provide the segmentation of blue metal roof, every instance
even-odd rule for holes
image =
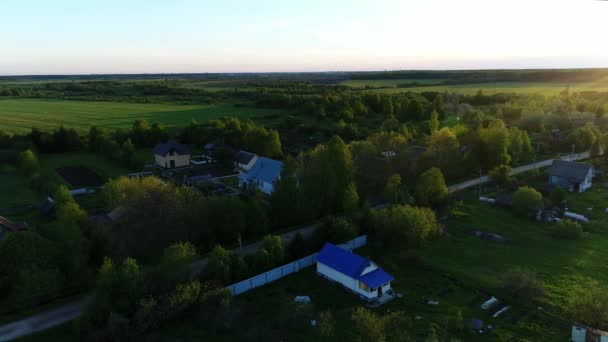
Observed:
[[[365,274],[361,276],[359,280],[366,284],[370,288],[376,288],[393,280],[394,278],[390,275],[380,268],[379,268],[371,272]]]
[[[242,181],[257,180],[269,183],[273,183],[279,179],[281,172],[283,164],[282,162],[267,158],[263,157],[259,157],[255,163],[250,170],[246,173],[239,176]]]
[[[360,273],[372,262],[360,256],[347,251],[330,243],[326,243],[316,257],[317,262],[320,262],[339,272],[344,274],[352,278],[358,279]]]
[[[360,280],[371,288],[375,288],[391,281],[394,279],[393,277],[380,268],[368,273],[361,275],[361,274],[367,267],[371,265],[371,261],[363,257],[343,249],[330,243],[326,243],[316,257],[316,261],[321,263],[329,267],[354,279]]]

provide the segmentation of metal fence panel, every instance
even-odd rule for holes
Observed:
[[[262,286],[282,278],[290,274],[297,272],[301,269],[315,265],[316,252],[315,254],[308,256],[293,262],[263,273],[246,280],[240,282],[229,286],[226,288],[235,296],[246,292],[254,288]],[[367,236],[365,235],[357,238],[346,243],[339,245],[342,248],[349,250],[355,249],[367,244]]]

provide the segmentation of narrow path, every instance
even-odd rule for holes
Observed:
[[[487,175],[479,178],[474,179],[470,180],[460,183],[452,185],[448,187],[449,192],[452,193],[468,188],[489,182],[490,180]],[[550,166],[555,158],[553,158],[513,168],[510,175],[515,175],[535,169],[546,167]],[[573,155],[569,155],[560,157],[561,160],[575,161],[576,160],[586,159],[590,157],[590,152],[584,152],[577,154]]]

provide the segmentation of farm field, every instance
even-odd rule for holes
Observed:
[[[349,80],[340,82],[340,85],[343,85],[355,88],[363,88],[367,86],[372,87],[396,87],[399,85],[410,84],[414,84],[433,85],[438,84],[445,79],[382,79],[380,80]]]
[[[442,92],[455,92],[470,95],[476,94],[481,89],[485,94],[506,93],[535,94],[539,94],[547,96],[557,95],[569,86],[571,92],[593,91],[604,92],[608,91],[608,80],[604,79],[598,82],[582,83],[534,82],[504,82],[482,83],[444,85],[434,85],[417,87],[399,88],[392,88],[364,90],[384,93],[417,92],[433,91]],[[389,82],[387,85],[394,80],[376,80],[379,82]],[[376,81],[361,81],[364,82],[376,82]],[[359,86],[364,87],[364,83]]]
[[[517,217],[512,210],[498,208],[476,201],[472,195],[447,223],[448,236],[444,237],[421,250],[422,259],[434,267],[449,270],[460,278],[467,279],[484,287],[492,289],[500,289],[502,276],[507,272],[523,267],[537,273],[538,278],[544,283],[546,292],[545,305],[552,308],[557,314],[563,309],[572,287],[576,285],[584,285],[586,276],[605,283],[608,279],[608,266],[605,261],[608,257],[608,236],[606,232],[589,234],[580,240],[563,240],[552,238],[549,234],[550,225],[542,224],[532,220]],[[477,229],[500,234],[514,241],[510,244],[499,244],[474,237],[469,234],[472,229]],[[608,190],[594,184],[597,190],[583,194],[570,194],[570,196],[580,196],[576,202],[594,203],[600,207],[602,202],[592,202],[594,198],[598,198],[598,193],[603,193],[603,204],[608,204]]]
[[[281,113],[279,111],[249,107],[238,107],[233,103],[226,103],[215,105],[146,104],[115,102],[97,102],[30,99],[2,99],[0,103],[0,127],[16,133],[22,133],[29,132],[33,127],[42,130],[50,130],[61,125],[83,132],[88,131],[89,127],[93,125],[110,128],[129,128],[135,119],[144,119],[150,122],[158,122],[169,128],[176,128],[188,125],[193,119],[202,122],[210,119],[231,116],[242,118],[252,118]]]

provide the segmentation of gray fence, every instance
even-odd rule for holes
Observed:
[[[293,273],[297,272],[301,269],[315,265],[316,252],[315,254],[311,255],[290,263],[271,270],[227,287],[235,296],[246,292],[250,290],[273,282]],[[354,249],[367,245],[367,235],[365,235],[339,245],[343,249],[351,251]]]

